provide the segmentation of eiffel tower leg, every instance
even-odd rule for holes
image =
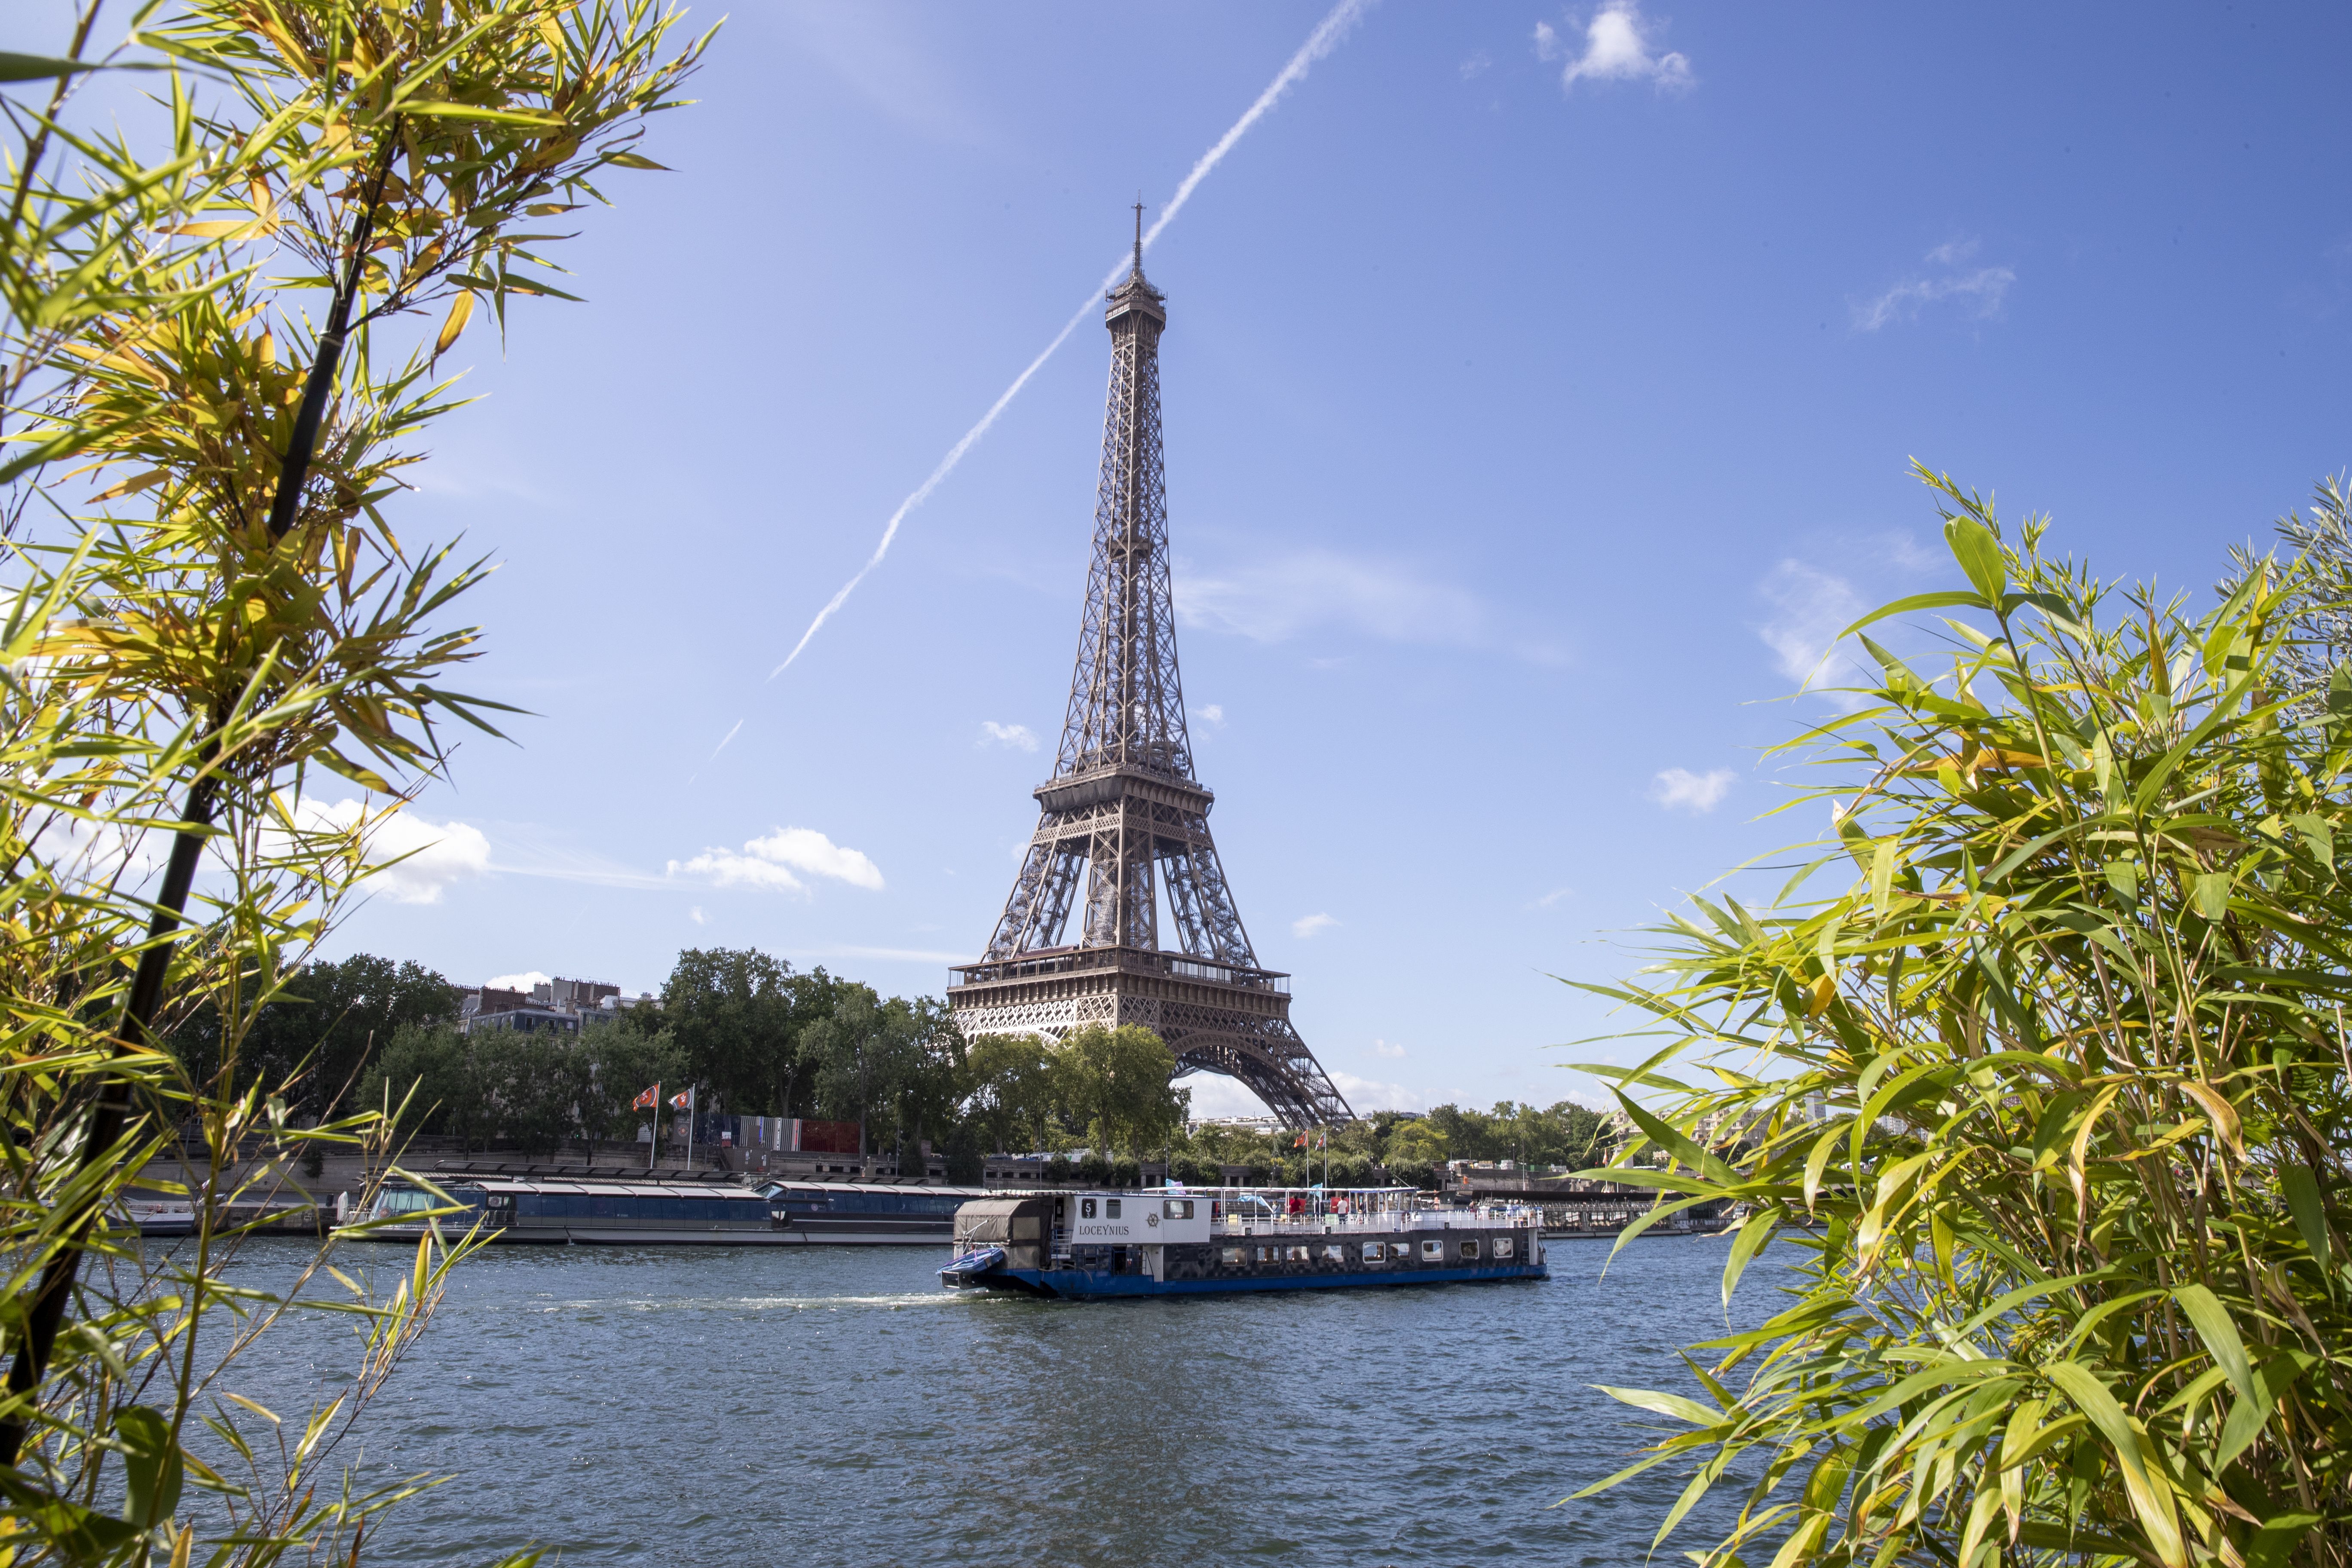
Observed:
[[[1089,876],[1084,942],[1085,946],[1157,948],[1156,908],[1148,825],[1138,830],[1131,804],[1122,800],[1116,810],[1099,817],[1089,850]]]
[[[1071,843],[1059,818],[1049,813],[1040,822],[985,955],[993,960],[1056,942],[1065,927],[1079,867],[1085,858],[1084,845]]]

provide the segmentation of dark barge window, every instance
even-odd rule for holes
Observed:
[[[583,1194],[542,1194],[518,1195],[516,1207],[520,1215],[536,1217],[578,1219],[596,1218],[675,1221],[764,1220],[768,1214],[765,1201],[755,1196],[681,1198],[615,1196]]]

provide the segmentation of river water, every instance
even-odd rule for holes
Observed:
[[[462,1266],[439,1319],[362,1421],[362,1474],[376,1479],[428,1468],[456,1479],[401,1506],[368,1543],[376,1562],[481,1562],[536,1543],[566,1563],[880,1565],[957,1562],[1086,1565],[1638,1563],[1680,1484],[1657,1473],[1596,1500],[1561,1504],[1570,1491],[1621,1467],[1657,1422],[1592,1390],[1596,1382],[1695,1393],[1675,1351],[1721,1331],[1722,1239],[1643,1238],[1602,1274],[1605,1243],[1552,1243],[1549,1281],[1068,1304],[941,1291],[934,1277],[946,1247],[666,1249],[492,1247]],[[267,1366],[249,1363],[235,1386],[288,1412],[344,1381],[348,1342],[298,1329]],[[1732,1497],[1711,1498],[1659,1552],[1661,1562],[1718,1538]],[[1771,1268],[1758,1267],[1734,1299],[1734,1320],[1751,1322],[1776,1308]],[[295,1243],[261,1243],[239,1268],[257,1284],[294,1265]],[[403,1250],[360,1248],[382,1271],[402,1267]]]

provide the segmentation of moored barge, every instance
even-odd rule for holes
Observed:
[[[419,1184],[386,1183],[371,1205],[338,1234],[355,1239],[415,1242],[430,1228],[454,1237],[479,1226],[492,1241],[526,1244],[741,1246],[948,1244],[957,1211],[982,1189],[899,1186],[848,1183],[764,1183],[756,1187],[736,1184],[484,1176],[451,1177],[437,1184],[446,1199]]]
[[[956,1259],[940,1272],[944,1286],[1076,1299],[1547,1279],[1539,1209],[1517,1205],[1441,1208],[1425,1206],[1412,1189],[1172,1188],[991,1196],[963,1204],[955,1219]]]

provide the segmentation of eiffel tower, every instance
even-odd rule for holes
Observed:
[[[1293,1130],[1349,1121],[1353,1112],[1289,1022],[1288,974],[1259,967],[1229,890],[1206,820],[1215,797],[1195,780],[1182,703],[1170,584],[1158,360],[1166,300],[1143,276],[1139,206],[1133,271],[1107,299],[1112,357],[1093,547],[1078,653],[1054,777],[1034,791],[1042,815],[982,961],[956,967],[948,999],[967,1038],[992,1032],[1060,1036],[1088,1024],[1140,1025],[1157,1033],[1177,1057],[1177,1077],[1207,1070],[1238,1079]],[[1082,868],[1087,889],[1075,943],[1063,942]],[[1163,895],[1178,946],[1160,946],[1158,909]]]

